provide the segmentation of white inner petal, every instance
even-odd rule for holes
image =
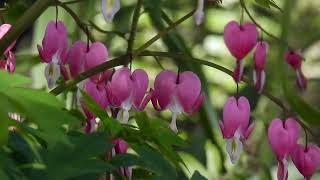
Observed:
[[[243,148],[243,145],[241,141],[240,140],[241,135],[240,137],[239,128],[235,133],[234,137],[227,139],[227,151],[230,157],[232,163],[235,164],[235,163],[239,158]]]

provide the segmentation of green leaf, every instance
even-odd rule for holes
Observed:
[[[111,151],[113,145],[107,142],[108,138],[110,143],[111,142],[110,138],[104,134],[98,133],[94,133],[89,135],[85,135],[81,134],[70,136],[69,137],[70,144],[57,143],[54,147],[49,149],[44,153],[47,164],[48,171],[48,175],[49,179],[67,179],[87,174],[93,173],[106,172],[106,171],[110,172],[115,168],[110,164],[101,160],[97,159],[98,156],[103,155],[107,152]]]
[[[199,171],[204,177],[208,178],[209,176],[209,174],[207,170],[203,164],[200,161],[190,154],[184,152],[180,152],[179,154],[182,158],[186,165],[186,168],[182,167],[183,169],[183,171],[188,178],[190,178],[195,171]]]
[[[277,9],[282,12],[282,9],[272,0],[255,0],[256,3],[262,7],[267,8],[273,7]]]
[[[295,88],[289,86],[288,83],[283,83],[283,88],[286,99],[289,103],[292,108],[303,120],[309,124],[314,125],[320,126],[320,111],[309,104],[304,100],[303,100],[301,96],[298,95],[298,92],[291,90]]]
[[[177,167],[179,167],[179,163],[183,163],[183,162],[179,155],[175,150],[174,148],[175,146],[180,147],[185,146],[186,144],[184,140],[183,140],[178,136],[169,128],[167,124],[165,124],[163,120],[157,119],[149,119],[146,114],[147,113],[138,113],[136,116],[136,121],[139,127],[141,134],[141,136],[152,143],[157,145],[157,147],[161,153],[171,161]]]
[[[168,161],[164,158],[162,154],[156,151],[145,145],[131,144],[130,143],[130,147],[141,157],[141,161],[139,162],[138,160],[138,163],[142,166],[155,172],[159,178],[168,179],[174,179],[176,178],[176,174],[174,169]]]
[[[197,171],[195,171],[191,178],[191,180],[206,180],[208,179],[204,177]]]
[[[15,87],[25,85],[31,83],[31,81],[30,79],[20,75],[16,74],[9,74],[8,72],[1,70],[0,71],[0,83],[1,81],[0,91],[5,90],[11,87]]]

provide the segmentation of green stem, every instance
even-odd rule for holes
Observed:
[[[151,45],[156,41],[173,29],[183,22],[189,18],[194,14],[195,10],[193,10],[175,22],[173,23],[169,26],[160,32],[148,41],[136,50],[133,52],[133,56],[137,55],[143,51]]]
[[[110,31],[104,30],[97,25],[92,21],[89,21],[90,26],[92,27],[99,32],[107,34],[115,34],[125,39],[126,39],[126,33],[118,31]]]
[[[64,84],[58,86],[51,91],[52,94],[57,95],[58,95],[64,91],[69,89],[73,87],[78,83],[94,75],[117,66],[123,65],[127,63],[128,61],[127,56],[125,55],[121,56],[120,56],[109,61],[107,61],[103,63],[80,74],[76,77],[75,78],[70,80]]]
[[[143,0],[138,0],[137,4],[134,11],[133,16],[131,27],[130,36],[129,34],[128,45],[127,52],[130,62],[129,60],[130,66],[130,70],[132,66],[133,53],[133,50],[134,42],[136,34],[138,23],[140,15],[140,11],[142,6]]]
[[[245,2],[243,1],[245,0],[240,0],[240,4],[241,6],[244,10],[253,23],[266,34],[279,42],[290,48],[289,44],[287,42],[280,38],[274,35],[263,28],[253,17],[246,6]]]
[[[167,57],[172,58],[178,60],[182,60],[184,61],[188,59],[189,60],[202,65],[208,66],[223,72],[227,74],[232,77],[233,77],[233,72],[230,70],[224,67],[214,63],[207,61],[195,58],[192,57],[187,55],[181,54],[182,53],[177,54],[166,52],[147,51],[143,51],[139,56],[150,56]],[[281,99],[276,97],[270,93],[265,90],[262,92],[262,96],[263,95],[269,99],[293,117],[294,117],[294,114],[290,112],[290,111],[281,100]],[[311,129],[302,121],[298,118],[297,117],[295,118],[303,128],[307,130],[314,136],[316,136],[315,135]],[[242,81],[253,87],[255,86],[251,83],[247,77],[243,77]]]
[[[78,83],[94,75],[116,66],[123,65],[127,64],[129,62],[128,60],[128,55],[124,55],[113,59],[99,65],[82,73],[73,79],[64,84],[58,86],[50,92],[56,95],[60,94],[62,92],[65,90],[69,89],[76,85]],[[170,26],[160,32],[148,41],[137,50],[133,52],[133,57],[139,56],[137,55],[147,48],[154,42],[160,38],[178,25],[190,17],[191,17],[194,11],[190,12],[192,13],[189,13],[180,19],[175,22]]]
[[[87,28],[86,24],[82,22],[78,15],[70,8],[64,3],[61,2],[57,0],[55,0],[55,5],[57,5],[64,9],[66,11],[70,14],[77,24],[87,36],[90,40],[91,42],[95,42],[95,40],[93,36],[90,32],[90,31],[87,30]]]
[[[31,26],[32,26],[35,20],[52,4],[52,0],[37,0],[24,14],[20,17],[12,27],[10,31],[1,39],[0,46],[0,54],[3,54],[7,47],[14,41],[27,29]]]

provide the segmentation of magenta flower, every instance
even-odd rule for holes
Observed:
[[[170,124],[170,128],[175,132],[177,132],[176,119],[177,114],[184,112],[190,114],[197,112],[200,108],[204,100],[204,98],[201,92],[201,84],[200,80],[197,75],[190,71],[185,71],[179,75],[173,71],[165,70],[158,74],[155,80],[154,87],[154,91],[153,91],[151,100],[153,105],[156,110],[160,111],[168,109],[172,112],[172,120]]]
[[[224,139],[227,139],[227,151],[230,157],[232,163],[236,162],[240,156],[243,146],[242,141],[245,141],[250,135],[254,127],[254,124],[249,125],[250,113],[250,106],[249,102],[246,97],[241,96],[238,100],[234,97],[229,98],[224,106],[223,113],[223,121],[219,122],[221,132]]]
[[[194,17],[193,15],[196,25],[200,25],[203,21],[204,17],[204,0],[198,0],[197,7],[196,12],[195,10]]]
[[[84,57],[85,57],[84,67],[86,71],[97,66],[107,61],[108,59],[108,51],[104,44],[103,44],[99,42],[96,42],[92,44],[91,45],[87,50]],[[98,83],[107,80],[111,77],[113,71],[112,70],[108,70],[106,71],[90,77],[90,80],[96,83]]]
[[[63,22],[59,21],[59,22],[50,21],[47,26],[46,29],[44,37],[42,43],[42,48],[39,44],[38,47],[39,55],[43,62],[48,64],[45,69],[45,76],[47,80],[49,89],[50,88],[52,88],[55,84],[59,77],[61,73],[66,74],[61,70],[60,66],[62,66],[66,63],[67,59],[68,51],[68,45],[67,32],[66,27],[65,27]]]
[[[105,84],[96,84],[90,80],[86,82],[84,86],[84,91],[98,104],[101,108],[106,109],[109,104],[108,100],[107,99],[107,95],[105,89]],[[84,112],[87,118],[87,124],[86,122],[85,132],[87,133],[91,133],[97,130],[98,125],[96,121],[96,118],[93,113],[90,112],[83,101],[81,101],[81,105]]]
[[[15,41],[5,50],[4,54],[5,58],[4,60],[0,60],[0,69],[3,69],[11,73],[15,72],[16,64],[16,60],[15,56],[11,50],[15,45],[16,41]],[[5,34],[10,30],[11,26],[10,24],[2,24],[0,27],[0,39],[2,39]]]
[[[123,140],[119,138],[114,140],[113,139],[114,148],[113,146],[112,153],[112,157],[113,157],[118,154],[123,154],[127,153],[128,148],[128,144]],[[119,171],[120,171],[121,175],[127,178],[127,180],[131,180],[132,178],[132,167],[121,167]]]
[[[145,108],[148,102],[150,101],[151,95],[145,96],[148,86],[149,81],[147,73],[141,69],[137,69],[131,73],[131,72],[126,66],[115,71],[114,75],[112,76],[112,80],[108,83],[107,88],[107,93],[109,101],[112,106],[118,108],[122,109],[119,111],[117,119],[122,118],[123,123],[127,123],[129,118],[129,111],[133,105],[136,110],[141,111]]]
[[[247,23],[243,25],[239,25],[236,21],[231,21],[225,26],[224,33],[224,40],[227,47],[231,53],[236,59],[237,61],[237,65],[234,71],[234,78],[236,82],[240,82],[242,78],[243,74],[243,68],[242,61],[245,56],[254,48],[257,42],[258,32],[255,24],[251,23]]]
[[[299,171],[305,178],[305,180],[311,180],[311,177],[320,166],[320,148],[317,146],[313,144],[306,146],[308,147],[303,146],[305,145],[297,144],[293,150],[291,156],[292,154],[292,160],[296,167]]]
[[[84,42],[82,41],[78,41],[74,43],[71,48],[68,55],[68,59],[67,63],[68,63],[71,76],[71,77],[75,77],[84,71],[84,67],[85,57],[84,59],[87,49],[87,44]]]
[[[307,81],[301,69],[303,57],[301,55],[298,51],[290,51],[285,53],[285,59],[288,64],[292,66],[292,67],[296,72],[297,77],[297,81],[296,82],[298,86],[301,90],[305,90],[307,87]]]
[[[274,119],[269,126],[268,131],[268,139],[272,149],[276,156],[278,161],[278,180],[286,180],[288,177],[288,164],[287,159],[290,154],[294,148],[296,146],[299,135],[299,124],[293,118],[289,118],[285,121],[283,121],[279,119]]]
[[[253,78],[256,90],[260,93],[262,92],[265,82],[265,78],[266,78],[264,69],[265,69],[266,60],[267,58],[268,46],[267,42],[263,41],[262,41],[258,43],[257,44],[256,49],[254,55],[254,62],[255,68],[253,76]]]
[[[89,80],[85,83],[84,88],[85,91],[101,108],[106,109],[109,104],[107,97],[107,94],[105,88],[105,84],[103,83],[97,84]]]

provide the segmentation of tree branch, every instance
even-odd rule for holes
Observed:
[[[233,77],[233,72],[230,70],[224,67],[214,63],[200,59],[194,58],[190,56],[182,54],[182,53],[177,54],[166,52],[149,51],[145,51],[141,53],[140,52],[139,56],[148,56],[167,57],[172,58],[176,60],[184,60],[188,59],[189,60],[197,63],[203,65],[211,67],[227,74],[232,77]],[[265,90],[262,93],[260,93],[269,99],[281,108],[287,113],[291,116],[295,118],[303,128],[308,130],[309,131],[311,135],[315,136],[315,135],[311,129],[302,121],[298,118],[291,112],[290,111],[281,100]],[[255,86],[249,81],[247,77],[243,77],[242,81],[253,87]]]
[[[8,46],[15,40],[27,29],[31,26],[32,26],[35,20],[51,5],[52,1],[53,0],[37,0],[15,23],[7,34],[1,39],[0,46],[0,54],[2,55]]]

